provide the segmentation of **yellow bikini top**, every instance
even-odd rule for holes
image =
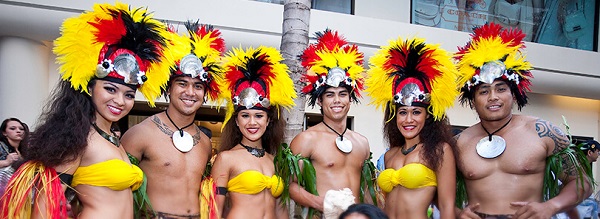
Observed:
[[[129,188],[133,190],[137,190],[143,182],[143,173],[141,169],[122,160],[118,159],[113,159],[97,163],[87,166],[79,166],[73,175],[73,180],[71,184],[74,187],[80,184],[90,185],[94,186],[107,187],[113,190],[123,190]]]
[[[228,191],[240,193],[245,194],[256,194],[262,191],[267,188],[271,189],[271,193],[275,198],[281,195],[284,189],[283,181],[280,176],[274,175],[271,177],[264,175],[260,172],[255,170],[249,170],[243,172],[235,177],[229,180],[227,185]]]
[[[381,172],[377,180],[378,184],[383,191],[387,193],[391,192],[395,186],[400,185],[406,188],[411,189],[415,189],[430,186],[437,186],[437,184],[435,172],[424,165],[419,163],[411,163],[404,166],[397,170],[391,169],[387,169]]]

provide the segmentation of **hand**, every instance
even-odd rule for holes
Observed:
[[[459,218],[462,219],[481,219],[478,215],[473,212],[478,209],[480,205],[479,203],[476,203],[472,205],[471,204],[467,205],[459,214]]]
[[[11,164],[19,159],[21,157],[16,153],[11,153],[7,155],[6,160],[10,162],[8,163],[12,163]]]
[[[544,206],[544,204],[536,202],[511,202],[510,204],[515,207],[519,207],[515,214],[515,219],[531,218],[534,219],[547,219],[552,217],[553,215],[552,211],[549,211],[547,207]]]

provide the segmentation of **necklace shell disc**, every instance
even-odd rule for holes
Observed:
[[[183,136],[181,135],[179,131],[175,131],[172,136],[172,140],[175,147],[176,148],[180,151],[186,153],[184,152],[189,152],[193,147],[193,139],[191,135],[187,132],[183,131]]]
[[[478,155],[484,158],[495,158],[499,156],[504,152],[506,148],[506,144],[505,140],[501,137],[496,135],[492,135],[492,139],[493,140],[489,141],[489,137],[486,136],[479,141],[476,146],[476,150]]]
[[[353,148],[352,142],[346,138],[342,140],[342,138],[341,137],[337,137],[335,142],[338,149],[343,152],[346,153],[350,153],[352,150],[352,146]]]

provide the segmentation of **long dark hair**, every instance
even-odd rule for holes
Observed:
[[[444,155],[442,144],[445,143],[449,143],[455,155],[456,154],[456,149],[448,119],[444,116],[443,120],[436,121],[432,115],[427,111],[429,115],[425,122],[424,126],[419,135],[420,140],[423,144],[423,150],[421,150],[420,154],[426,165],[436,171],[443,160],[443,153]],[[406,142],[406,140],[399,130],[396,123],[396,112],[390,112],[389,102],[385,112],[384,125],[384,137],[390,145],[390,148],[395,147],[402,147]],[[396,105],[397,110],[402,105]]]
[[[87,140],[90,131],[91,123],[95,118],[95,108],[90,96],[84,92],[74,90],[70,82],[61,80],[53,91],[48,102],[45,106],[39,120],[39,124],[31,136],[29,148],[24,155],[26,160],[34,160],[42,162],[46,166],[54,167],[61,164],[70,162],[75,160],[82,155],[88,144]],[[88,83],[88,90],[91,90],[95,85],[96,80],[94,79]]]
[[[262,145],[266,152],[270,154],[274,154],[279,150],[281,142],[283,142],[285,121],[279,118],[279,113],[274,106],[270,108],[271,109],[266,110],[268,118],[270,119],[269,124],[266,129],[265,132],[261,138]],[[231,120],[225,125],[222,136],[226,136],[222,140],[219,152],[229,150],[234,147],[241,142],[243,136],[239,128],[234,120],[237,116],[241,110],[236,110],[233,114]]]
[[[29,138],[30,132],[28,126],[17,118],[8,118],[4,120],[0,126],[0,131],[2,132],[6,132],[7,127],[8,129],[8,124],[10,121],[14,121],[19,123],[23,126],[24,130],[23,137],[18,146],[20,152],[25,149],[26,146]],[[9,153],[11,153],[16,152],[15,148],[11,146],[9,142],[7,137],[3,135],[0,135],[0,141],[7,145],[9,149]]]

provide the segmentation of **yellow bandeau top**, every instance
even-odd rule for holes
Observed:
[[[280,176],[274,175],[270,177],[265,175],[258,171],[254,170],[249,170],[241,173],[228,181],[227,187],[229,192],[235,192],[245,194],[255,194],[259,193],[265,189],[270,189],[273,196],[277,197],[281,195],[284,189],[283,181]]]
[[[387,169],[381,172],[377,180],[378,184],[382,190],[387,193],[391,192],[395,186],[400,185],[406,188],[411,189],[415,189],[430,186],[437,186],[436,176],[434,171],[422,164],[418,163],[410,163],[397,170],[391,169]]]
[[[129,188],[136,190],[140,187],[143,181],[143,173],[141,169],[135,165],[132,165],[120,159],[113,159],[97,163],[87,166],[79,166],[73,175],[73,180],[71,184],[74,187],[81,184],[104,187],[107,187],[115,191],[122,190]]]

